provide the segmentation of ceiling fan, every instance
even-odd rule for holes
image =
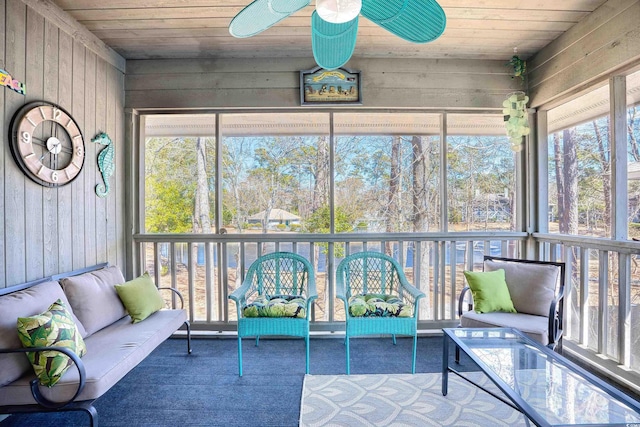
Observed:
[[[359,14],[401,38],[414,43],[425,43],[435,40],[443,33],[446,23],[446,17],[440,5],[434,0],[316,0],[316,9],[311,16],[312,40],[312,48],[315,60],[320,67],[331,70],[341,67],[351,58],[355,47]],[[229,26],[230,35],[240,38],[251,37],[267,29],[310,4],[311,0],[254,0],[233,18]]]

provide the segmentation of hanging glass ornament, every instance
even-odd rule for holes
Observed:
[[[509,94],[503,102],[503,111],[505,124],[508,136],[510,140],[512,150],[518,152],[522,150],[524,141],[522,137],[529,135],[530,131],[526,104],[528,103],[529,97],[523,92],[518,91]]]

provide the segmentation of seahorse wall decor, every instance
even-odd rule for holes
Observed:
[[[115,168],[114,161],[114,146],[111,140],[107,134],[103,132],[99,132],[91,141],[105,146],[105,148],[101,150],[98,156],[98,166],[101,173],[104,184],[97,184],[95,189],[96,193],[99,197],[106,197],[110,190],[109,179],[113,173]]]

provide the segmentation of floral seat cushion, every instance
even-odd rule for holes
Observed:
[[[299,295],[260,295],[250,303],[243,307],[243,316],[247,318],[258,317],[279,317],[302,318],[306,318],[306,299]]]
[[[401,299],[396,295],[374,294],[358,294],[350,297],[348,305],[351,316],[358,317],[411,317],[413,314],[413,305],[403,303]]]

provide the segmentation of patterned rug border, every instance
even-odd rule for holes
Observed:
[[[441,373],[420,373],[416,374],[317,375],[305,375],[303,382],[299,423],[299,427],[384,426],[462,426],[468,427],[499,426],[526,426],[523,415],[488,393],[453,374],[449,374],[449,387],[447,396],[441,396]],[[481,372],[472,372],[465,375],[500,395],[499,389]]]

